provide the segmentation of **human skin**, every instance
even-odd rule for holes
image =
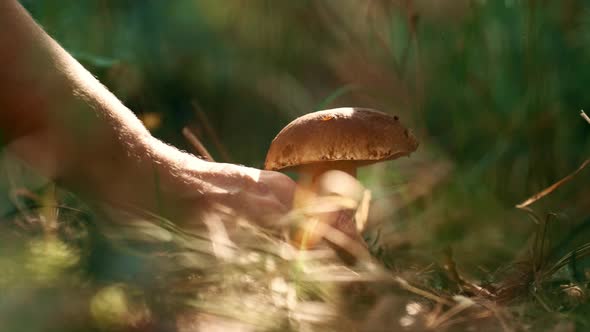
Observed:
[[[295,184],[291,179],[281,173],[261,170],[230,164],[208,162],[178,150],[152,137],[137,117],[37,25],[31,17],[16,0],[0,0],[0,143],[37,171],[89,200],[117,207],[150,211],[184,225],[197,224],[203,212],[212,210],[219,206],[225,206],[235,213],[266,225],[271,225],[276,218],[290,210]]]

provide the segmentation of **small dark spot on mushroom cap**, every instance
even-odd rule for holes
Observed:
[[[284,158],[286,158],[290,156],[293,152],[294,148],[292,144],[288,144],[282,151],[281,153]]]
[[[417,13],[412,13],[410,16],[410,21],[411,25],[415,27],[417,25],[420,18],[419,14]]]
[[[332,146],[331,145],[328,149],[328,153],[326,153],[330,156],[334,157],[336,153],[335,148]]]
[[[400,120],[399,119],[399,118],[396,114],[394,117],[395,122],[396,121]]]

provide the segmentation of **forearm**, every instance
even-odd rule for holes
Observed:
[[[114,136],[136,136],[140,138],[150,136],[141,122],[87,71],[40,28],[16,1],[0,1],[0,41],[0,118],[4,140],[11,140],[35,131],[48,130],[63,142],[74,143],[77,138],[84,140],[84,149],[109,145],[114,143],[110,138]]]
[[[39,27],[16,1],[0,0],[0,137],[13,151],[37,170],[69,187],[100,199],[104,198],[117,200],[120,195],[137,198],[135,203],[144,206],[154,205],[158,169],[155,167],[150,134],[136,117],[114,96]],[[130,195],[130,189],[143,194]],[[112,188],[112,184],[119,184],[119,188]]]
[[[266,216],[275,221],[274,215],[283,213],[290,207],[294,188],[294,182],[282,174],[227,164],[210,163],[184,153],[153,138],[133,113],[129,110],[74,59],[44,32],[15,0],[0,0],[0,141],[34,168],[68,188],[93,199],[149,210],[181,222],[194,222],[194,216],[221,205],[232,208],[236,214],[255,219]]]

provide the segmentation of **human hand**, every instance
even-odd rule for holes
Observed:
[[[212,163],[208,162],[209,172],[196,175],[208,179],[202,199],[207,208],[223,207],[228,208],[237,216],[242,217],[262,225],[272,227],[278,225],[278,220],[291,209],[296,184],[286,175],[272,171],[267,171],[231,164]]]
[[[234,164],[209,162],[181,152],[158,141],[152,141],[151,148],[156,153],[151,153],[154,163],[158,168],[164,215],[170,216],[172,221],[182,225],[193,225],[202,223],[202,218],[209,213],[219,213],[234,217],[241,217],[260,225],[271,227],[278,225],[278,220],[291,209],[296,186],[294,181],[284,174],[272,171],[266,171]]]

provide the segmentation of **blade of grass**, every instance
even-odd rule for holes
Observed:
[[[337,89],[330,94],[319,103],[315,108],[316,112],[317,111],[324,109],[338,98],[343,95],[355,89],[357,87],[356,86],[352,84],[348,84],[341,87]]]
[[[211,155],[205,147],[197,137],[187,126],[182,129],[182,133],[187,140],[195,149],[198,154],[205,159],[209,161],[214,161],[213,157]]]
[[[205,112],[204,112],[196,101],[192,101],[192,106],[196,113],[205,131],[213,143],[215,147],[220,154],[224,162],[233,163],[233,160],[224,144],[221,141],[214,128],[211,124]]]
[[[523,209],[539,200],[547,195],[551,193],[561,186],[570,181],[579,173],[590,164],[590,159],[586,159],[574,172],[565,177],[538,193],[529,198],[520,204],[516,205],[516,208]]]

